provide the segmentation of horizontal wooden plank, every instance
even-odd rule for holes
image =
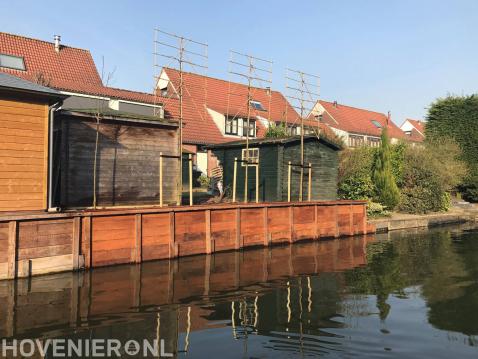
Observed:
[[[3,197],[3,194],[15,194],[19,193],[26,194],[28,193],[33,194],[38,194],[42,195],[44,190],[44,187],[42,183],[39,184],[35,186],[29,185],[1,185],[0,183],[0,197]]]
[[[37,258],[31,259],[31,275],[37,275],[72,270],[72,254],[67,254],[65,255],[57,255],[41,258]],[[26,268],[22,261],[19,261],[18,268]],[[21,273],[19,270],[19,276],[27,276],[29,273]]]
[[[6,143],[31,144],[43,145],[45,141],[44,136],[38,137],[25,136],[20,133],[16,134],[6,135],[2,135],[1,139],[1,142]]]
[[[40,200],[32,200],[10,201],[1,201],[0,199],[0,211],[25,210],[25,211],[30,210],[39,210],[44,209],[44,200],[42,199]]]
[[[11,122],[27,124],[40,125],[44,125],[47,120],[46,116],[30,115],[29,113],[21,114],[13,114],[1,113],[0,120],[0,121],[4,121],[8,123]]]
[[[24,108],[17,106],[11,106],[13,105],[7,106],[5,105],[0,107],[0,114],[8,114],[25,116],[29,116],[46,117],[47,112],[42,108]]]
[[[0,166],[5,165],[34,165],[43,167],[44,165],[44,158],[40,157],[37,152],[33,152],[38,156],[36,157],[31,157],[27,156],[23,157],[16,157],[4,156],[1,152],[0,155]]]
[[[24,141],[20,141],[16,142],[15,139],[8,138],[11,141],[5,141],[7,140],[2,138],[0,141],[0,152],[6,156],[8,155],[8,152],[2,152],[5,151],[34,151],[44,153],[44,147],[43,143],[32,143],[27,139]]]
[[[44,181],[43,178],[39,177],[37,178],[6,178],[0,178],[0,186],[36,186],[43,185]]]
[[[44,121],[40,122],[41,121],[35,122],[26,122],[11,120],[6,120],[5,118],[1,117],[0,118],[0,128],[3,129],[14,129],[20,131],[35,131],[43,133],[45,132],[45,126]]]
[[[67,244],[65,245],[61,245],[51,246],[32,248],[23,248],[18,249],[18,260],[25,259],[42,258],[47,257],[58,256],[63,255],[72,254],[72,244]]]
[[[8,99],[2,98],[4,99],[0,99],[0,108],[7,107],[11,107],[27,109],[39,110],[46,111],[47,104],[45,103],[40,102],[22,98],[23,99]]]
[[[19,129],[11,128],[0,127],[0,133],[2,133],[2,136],[8,137],[9,136],[19,136],[27,138],[40,138],[43,142],[45,134],[44,130]]]
[[[0,191],[1,194],[0,199],[0,207],[2,203],[2,202],[15,201],[20,201],[27,200],[25,201],[38,200],[43,199],[43,195],[41,191],[40,192],[24,193],[8,193],[2,192]]]

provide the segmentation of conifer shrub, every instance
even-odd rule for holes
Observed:
[[[391,152],[387,129],[386,127],[382,129],[381,142],[375,159],[373,175],[373,180],[375,187],[375,200],[385,206],[390,210],[393,210],[398,204],[400,200],[400,194],[392,169]]]

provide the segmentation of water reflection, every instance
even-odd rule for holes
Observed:
[[[166,349],[178,356],[199,357],[299,357],[331,354],[335,356],[393,356],[402,357],[421,356],[448,357],[452,354],[478,355],[478,231],[453,226],[432,231],[399,232],[381,236],[303,243],[295,245],[192,257],[171,261],[151,262],[136,266],[122,266],[99,269],[84,273],[67,273],[0,283],[0,336],[11,338],[69,338],[166,339]]]

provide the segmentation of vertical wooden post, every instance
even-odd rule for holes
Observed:
[[[177,246],[175,242],[175,213],[176,212],[173,211],[169,212],[170,231],[169,250],[169,258],[173,258],[177,256]]]
[[[293,206],[290,206],[289,209],[289,225],[290,235],[289,240],[291,244],[293,242],[294,232],[294,213]]]
[[[211,232],[211,211],[209,210],[205,210],[205,224],[206,230],[205,228],[206,240],[206,254],[210,254],[212,251]]]
[[[362,222],[363,232],[364,235],[367,234],[367,204],[364,204],[363,207],[363,218]]]
[[[233,197],[232,202],[236,203],[236,196],[237,178],[237,157],[235,157],[234,160],[234,164],[233,181]]]
[[[240,208],[236,208],[236,231],[235,244],[235,248],[236,250],[240,248],[240,244],[241,228],[241,221]]]
[[[160,207],[164,206],[163,205],[163,154],[164,153],[160,152],[159,165],[159,191]]]
[[[136,214],[135,217],[135,249],[134,262],[137,263],[141,263],[142,259],[142,214]]]
[[[288,202],[292,201],[291,200],[291,161],[289,161],[288,164]]]
[[[268,221],[268,207],[266,206],[264,206],[263,211],[263,219],[264,237],[264,246],[268,246],[270,244],[269,241]]]
[[[83,221],[84,221],[82,228],[83,228],[83,242],[82,247],[84,258],[84,265],[85,269],[87,269],[91,267],[92,263],[92,219],[89,215],[88,217],[84,217]]]
[[[207,255],[209,256],[205,256],[205,261],[204,280],[204,290],[203,294],[204,296],[208,296],[210,291],[210,285],[211,265],[211,257],[213,256]]]
[[[259,161],[256,166],[256,203],[259,203],[259,171]]]
[[[350,236],[354,235],[354,231],[353,216],[353,205],[350,205],[349,208],[349,223],[350,221],[349,234]]]
[[[7,265],[8,263],[7,272],[7,279],[14,279],[17,274],[17,243],[18,221],[9,221],[8,242],[8,246]]]
[[[334,211],[335,217],[334,215],[335,225],[335,238],[337,238],[340,236],[339,219],[339,209],[338,205],[334,205]]]
[[[79,217],[74,217],[73,222],[73,227],[72,248],[72,264],[73,270],[78,270],[79,268],[80,245],[81,223],[81,218]]]
[[[308,178],[308,201],[311,201],[312,182],[312,164],[310,163],[308,163],[309,167]]]
[[[192,154],[189,154],[188,156],[189,168],[189,205],[192,206],[193,204],[193,194],[192,190],[193,186],[192,180],[193,182],[193,169]]]
[[[318,206],[316,205],[314,205],[314,213],[315,231],[315,238],[318,239],[319,239],[319,233],[318,216]]]

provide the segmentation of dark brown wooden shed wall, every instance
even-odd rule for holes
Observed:
[[[166,127],[156,124],[131,123],[108,120],[102,120],[99,129],[99,140],[97,160],[97,188],[97,206],[159,204],[159,157],[160,153],[177,156],[178,144],[177,128]],[[60,118],[61,138],[61,197],[60,202],[62,207],[87,207],[93,205],[93,194],[94,160],[96,132],[96,123],[90,119],[70,116],[64,116]],[[173,158],[165,158],[163,162],[163,197],[164,203],[175,202],[178,171],[178,160]]]

